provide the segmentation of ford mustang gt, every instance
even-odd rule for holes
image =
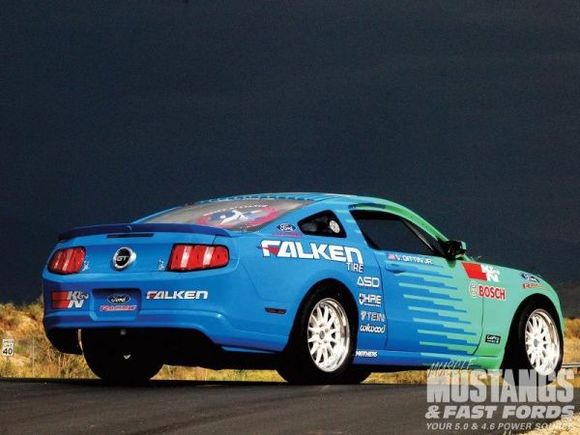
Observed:
[[[246,195],[209,200],[165,210],[130,223],[81,227],[62,233],[43,271],[44,324],[49,341],[61,352],[83,354],[94,374],[109,382],[139,382],[153,377],[164,364],[225,368],[275,369],[291,383],[351,383],[363,381],[372,371],[427,367],[434,363],[469,363],[469,367],[526,369],[543,376],[555,375],[561,365],[563,348],[561,307],[555,291],[543,278],[530,273],[476,261],[467,255],[465,242],[449,239],[415,212],[393,202],[370,197],[308,193],[279,193]]]

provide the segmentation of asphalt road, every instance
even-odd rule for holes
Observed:
[[[276,433],[289,434],[302,433],[325,434],[352,433],[431,433],[451,433],[449,430],[427,430],[425,415],[427,410],[426,389],[424,385],[293,386],[280,383],[252,383],[168,381],[153,381],[140,387],[110,387],[95,381],[55,381],[1,380],[0,385],[0,434],[125,433],[129,434],[188,433]],[[574,402],[577,411],[580,404],[580,391],[576,390]],[[481,430],[462,433],[481,433]]]

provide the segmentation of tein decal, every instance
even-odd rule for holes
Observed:
[[[472,297],[477,297],[506,301],[506,289],[504,288],[496,287],[488,285],[479,284],[471,281],[469,290]]]
[[[462,264],[468,277],[474,279],[484,281],[499,282],[500,271],[492,266],[478,263],[463,262]]]

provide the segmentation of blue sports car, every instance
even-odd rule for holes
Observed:
[[[542,376],[554,375],[562,362],[562,312],[555,292],[539,275],[478,262],[466,256],[465,242],[450,240],[417,214],[393,202],[375,198],[346,195],[307,193],[279,193],[246,195],[209,200],[170,209],[129,223],[76,228],[62,234],[43,272],[46,334],[54,346],[62,352],[82,354],[95,374],[108,382],[127,383],[150,379],[164,364],[227,368],[275,369],[290,383],[351,383],[363,381],[373,371],[426,367],[433,363],[468,363],[470,367],[531,369]]]

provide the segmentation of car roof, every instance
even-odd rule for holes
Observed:
[[[279,192],[275,193],[259,193],[220,197],[197,202],[202,203],[218,201],[240,200],[247,199],[279,199],[302,200],[315,202],[330,201],[336,204],[352,205],[370,203],[375,203],[385,205],[401,206],[391,201],[375,197],[333,193],[307,192]]]
[[[380,198],[375,197],[333,193],[307,192],[281,192],[277,193],[260,193],[240,195],[216,198],[204,201],[196,202],[199,204],[210,202],[250,199],[275,199],[306,200],[315,203],[324,202],[331,206],[346,207],[352,210],[379,209],[391,213],[395,213],[404,217],[426,230],[434,236],[446,241],[447,239],[439,230],[419,215],[411,210],[395,202]]]

